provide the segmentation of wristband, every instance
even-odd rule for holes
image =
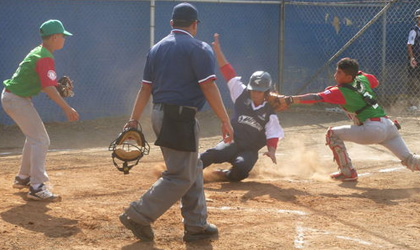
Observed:
[[[293,96],[287,96],[285,99],[286,104],[289,105],[293,103],[294,103],[294,101]]]

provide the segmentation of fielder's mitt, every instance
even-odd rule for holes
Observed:
[[[58,81],[58,85],[56,86],[57,90],[62,97],[72,97],[74,96],[73,87],[73,81],[67,76],[62,76]]]
[[[267,98],[268,103],[272,106],[275,111],[280,111],[284,110],[288,108],[288,105],[284,102],[285,96],[280,94],[276,92],[269,92],[269,94]]]
[[[134,166],[138,164],[139,160],[145,155],[149,154],[150,147],[145,139],[141,129],[133,128],[129,128],[123,130],[113,142],[112,141],[109,147],[109,151],[112,151],[112,157],[114,165],[118,170],[124,172],[124,174],[128,174],[130,169]],[[115,158],[123,162],[122,167],[116,162]]]

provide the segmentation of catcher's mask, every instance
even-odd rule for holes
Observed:
[[[133,128],[129,128],[123,130],[113,142],[112,141],[109,147],[109,151],[112,151],[112,157],[114,165],[118,170],[124,172],[124,174],[128,174],[130,169],[134,166],[138,164],[139,160],[145,155],[149,154],[150,147],[145,139],[141,129]],[[116,161],[115,158],[123,162],[121,167]]]

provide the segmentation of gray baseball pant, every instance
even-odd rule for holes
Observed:
[[[44,125],[37,111],[34,106],[30,97],[21,97],[9,92],[3,90],[1,98],[2,106],[4,110],[16,123],[26,137],[22,153],[22,157],[19,175],[30,176],[30,180],[31,184],[41,184],[49,180],[46,170],[45,164],[47,151],[50,144],[50,140]]]
[[[333,140],[335,145],[339,145],[345,156],[341,157],[337,157],[341,160],[347,158],[348,156],[347,151],[344,145],[343,141],[348,141],[360,144],[378,144],[382,145],[388,149],[402,161],[412,154],[401,137],[393,121],[385,117],[381,117],[379,121],[366,120],[361,126],[351,125],[338,126],[331,128]],[[352,168],[350,159],[348,158],[348,162],[344,162],[338,163],[344,166],[348,163],[350,168]]]
[[[131,219],[140,224],[147,225],[153,222],[157,219],[179,200],[181,200],[181,211],[185,230],[193,233],[198,232],[207,227],[207,210],[203,186],[203,172],[202,163],[198,156],[198,151],[192,152],[179,151],[163,147],[160,147],[166,164],[167,170],[162,173],[162,177],[158,180],[142,195],[138,201],[133,201],[125,212]],[[160,107],[155,105],[152,114],[152,123],[154,131],[158,135],[162,126],[163,116],[164,112]],[[195,131],[196,141],[196,145],[198,145],[199,137],[199,125],[196,119]]]

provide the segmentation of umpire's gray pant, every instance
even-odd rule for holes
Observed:
[[[163,147],[161,148],[167,169],[163,174],[161,178],[155,182],[145,194],[137,201],[132,202],[126,212],[129,217],[136,222],[145,225],[152,223],[170,208],[174,204],[181,199],[181,209],[185,230],[192,232],[197,232],[207,227],[207,210],[203,186],[203,169],[201,160],[198,157],[198,150],[195,152],[189,152],[179,151]],[[162,126],[163,115],[163,111],[160,106],[155,105],[152,114],[152,123],[154,132],[158,135]],[[199,146],[199,125],[196,119],[195,133],[196,137],[196,145]]]

